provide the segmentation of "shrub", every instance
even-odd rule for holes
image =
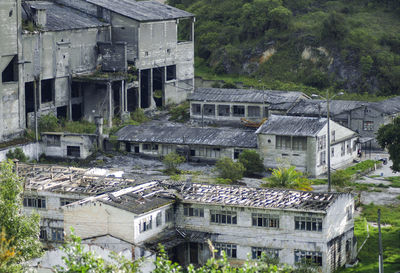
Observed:
[[[41,132],[51,132],[60,131],[60,127],[58,118],[53,114],[51,112],[50,114],[42,115],[39,119],[38,125],[40,133]]]
[[[244,150],[239,156],[238,161],[244,165],[245,169],[244,175],[247,176],[254,175],[255,173],[259,173],[264,172],[265,168],[263,164],[263,160],[259,154],[254,150]]]
[[[274,169],[270,177],[265,179],[267,182],[267,184],[263,184],[263,186],[267,186],[294,189],[306,191],[310,191],[312,190],[311,186],[310,181],[303,173],[295,170],[295,166],[292,166],[288,168],[282,167],[277,168],[279,169]]]
[[[171,116],[169,120],[183,123],[188,121],[190,119],[190,115],[189,111],[190,105],[188,101],[184,102],[184,103],[171,108],[169,111],[169,113]]]
[[[9,150],[6,155],[7,158],[12,160],[15,159],[19,160],[21,162],[26,162],[29,158],[30,157],[26,156],[21,148],[18,147],[13,150]]]
[[[338,170],[334,172],[333,172],[331,176],[331,181],[332,185],[339,186],[345,186],[350,183],[352,179],[351,174],[350,174],[344,170]]]
[[[141,108],[137,108],[131,115],[132,120],[138,122],[138,123],[142,123],[148,121],[149,119],[145,114],[143,109]]]
[[[217,161],[216,165],[215,170],[218,174],[218,177],[221,178],[225,179],[229,179],[233,182],[235,182],[241,179],[242,178],[245,171],[245,168],[242,163],[238,162],[234,162],[231,158],[224,157]]]
[[[164,157],[163,162],[166,167],[166,173],[171,174],[175,174],[180,172],[178,168],[179,166],[180,165],[186,161],[186,158],[183,156],[176,154],[178,153],[173,152],[168,154]]]

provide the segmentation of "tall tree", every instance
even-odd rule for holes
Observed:
[[[384,125],[380,127],[377,133],[377,140],[379,144],[382,148],[387,149],[389,153],[390,159],[393,163],[391,169],[395,172],[400,172],[400,117],[396,117],[391,124]]]
[[[0,162],[0,229],[3,229],[5,235],[8,242],[7,247],[13,250],[14,254],[6,262],[1,264],[0,272],[23,272],[22,263],[28,260],[40,256],[42,246],[39,240],[39,217],[36,213],[29,216],[22,214],[22,201],[23,183],[22,179],[17,176],[13,170],[14,164],[10,161]]]

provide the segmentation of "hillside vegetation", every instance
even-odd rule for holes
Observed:
[[[349,92],[382,95],[400,95],[400,0],[340,0],[336,1],[308,0],[169,0],[169,4],[196,14],[195,40],[196,68],[199,73],[208,73],[220,75],[231,75],[249,77],[266,83],[269,89],[288,85],[313,87],[320,90],[332,86],[335,90],[343,89]]]

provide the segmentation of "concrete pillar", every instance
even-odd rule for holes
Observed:
[[[68,77],[68,101],[67,116],[70,122],[71,120],[72,122],[72,93],[71,95],[72,89],[72,78],[70,74]]]
[[[107,86],[108,104],[108,127],[110,128],[112,127],[113,111],[113,107],[112,102],[113,104],[112,93],[112,86],[111,82],[107,82]]]
[[[156,107],[155,102],[153,98],[153,69],[150,69],[150,81],[149,94],[150,108],[152,108]]]
[[[104,141],[103,134],[103,117],[99,116],[96,116],[95,118],[96,130],[96,134],[98,138],[98,146],[99,150],[103,151],[103,139]]]
[[[128,110],[128,102],[127,87],[126,81],[124,79],[123,83],[124,99],[124,111],[127,112]]]
[[[138,108],[142,108],[141,99],[141,70],[139,70],[138,73]]]
[[[124,102],[125,98],[124,89],[124,80],[122,80],[121,83],[119,90],[120,95],[119,96],[120,112],[120,113],[122,117],[122,114],[125,110]]]

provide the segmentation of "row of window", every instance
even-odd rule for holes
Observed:
[[[242,105],[234,105],[231,107],[230,105],[226,105],[204,104],[203,107],[203,111],[201,104],[192,104],[192,113],[195,115],[200,115],[202,114],[206,116],[216,116],[216,112],[218,116],[231,116],[232,111],[232,116],[237,117],[245,117],[245,108],[246,106]],[[261,113],[261,106],[247,106],[247,115],[249,117],[261,117],[261,115],[268,118],[268,107],[264,107],[264,111],[265,112]]]
[[[150,216],[140,221],[142,222],[139,223],[139,232],[142,233],[152,229],[153,227],[153,218],[154,217]],[[164,217],[165,223],[172,222],[174,218],[174,213],[172,208],[165,210],[165,214]],[[162,225],[162,212],[158,212],[156,216],[156,227],[158,227]]]
[[[276,137],[276,141],[275,145],[277,149],[293,150],[304,151],[307,149],[307,137],[303,137],[281,136],[277,135]]]
[[[252,226],[260,227],[273,228],[279,228],[280,224],[279,217],[278,215],[265,214],[257,213],[252,213]],[[295,217],[295,229],[298,230],[313,231],[322,232],[322,218],[312,217]],[[222,211],[210,210],[211,223],[222,224],[228,224],[237,225],[237,213],[234,211]],[[204,208],[195,208],[188,206],[184,206],[184,216],[195,217],[204,217]]]
[[[322,266],[322,252],[317,251],[313,251],[295,250],[294,253],[295,263],[304,263]],[[223,250],[228,258],[237,258],[237,245],[233,244],[225,243],[214,243],[214,246],[217,251],[217,256],[221,256]],[[280,249],[271,248],[255,247],[251,247],[252,258],[255,259],[261,257],[262,253],[266,253],[267,257],[275,259],[279,259],[279,255]]]
[[[30,196],[26,196],[28,197],[24,197],[23,204],[24,207],[39,208],[45,209],[46,207],[46,199],[45,197],[35,196],[36,197]],[[79,200],[80,199],[61,198],[60,199],[60,206],[62,206],[70,204]]]
[[[48,235],[47,230],[46,228],[42,227],[41,226],[39,237],[41,240],[46,241],[63,242],[64,240],[64,230],[61,228],[50,228],[50,236]]]

